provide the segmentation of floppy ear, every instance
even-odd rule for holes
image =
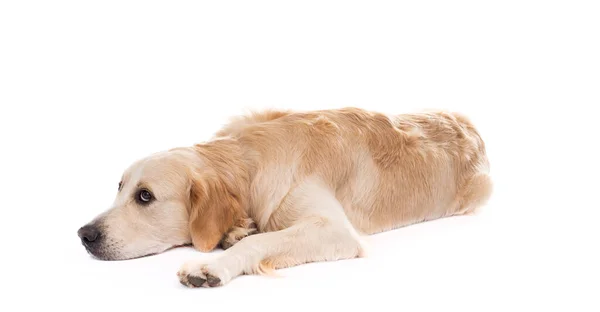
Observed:
[[[197,249],[204,252],[208,252],[214,249],[219,243],[223,237],[234,225],[235,221],[239,219],[243,213],[244,209],[242,201],[244,197],[240,193],[240,189],[231,183],[227,183],[217,175],[210,176],[206,175],[193,177],[190,193],[190,214],[189,225],[193,246]]]

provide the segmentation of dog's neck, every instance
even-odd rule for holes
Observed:
[[[242,201],[246,202],[245,206],[246,210],[249,202],[250,186],[254,170],[254,160],[247,153],[248,150],[242,147],[238,140],[227,138],[220,139],[220,138],[203,143],[194,145],[194,149],[201,159],[202,165],[201,170],[218,178],[231,187],[234,192],[235,196],[239,196]]]
[[[222,138],[224,139],[219,138],[203,143],[194,145],[194,149],[200,156],[204,165],[212,168],[218,171],[219,174],[230,174],[234,175],[234,178],[249,178],[250,172],[253,165],[253,160],[249,157],[237,139]]]

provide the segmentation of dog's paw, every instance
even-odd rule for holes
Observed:
[[[238,226],[234,226],[227,234],[225,234],[220,243],[220,246],[224,251],[234,245],[247,236],[252,235],[258,233],[257,227],[254,222],[250,219],[243,219]]]
[[[180,270],[177,273],[180,283],[189,287],[217,287],[223,285],[231,280],[231,276],[226,268],[222,267],[216,262],[211,262],[191,261],[184,264]]]

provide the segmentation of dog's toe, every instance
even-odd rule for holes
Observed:
[[[217,277],[213,276],[209,274],[207,274],[207,282],[209,287],[217,287],[222,285],[221,283],[221,279]]]
[[[207,281],[207,280],[203,278],[198,276],[188,275],[187,278],[188,283],[192,286],[195,287],[202,287]]]

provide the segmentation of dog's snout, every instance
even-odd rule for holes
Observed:
[[[78,230],[78,235],[82,241],[83,243],[87,244],[92,243],[100,239],[100,231],[97,226],[93,225],[86,225]]]

